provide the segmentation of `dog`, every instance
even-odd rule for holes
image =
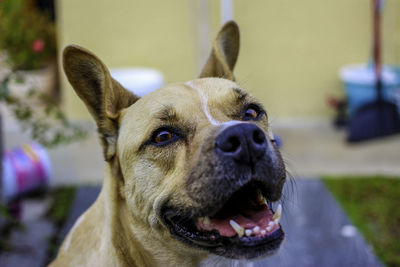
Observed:
[[[140,98],[122,87],[110,74],[107,68],[98,57],[84,48],[74,45],[67,46],[63,53],[63,66],[67,77],[77,94],[85,104],[96,122],[106,164],[106,174],[101,192],[95,202],[76,222],[63,242],[58,255],[50,266],[196,266],[212,253],[229,259],[254,259],[270,255],[278,250],[285,236],[280,224],[281,206],[273,211],[271,203],[280,200],[286,177],[285,167],[270,130],[267,114],[263,106],[235,82],[233,71],[239,53],[239,28],[235,22],[231,21],[223,25],[214,41],[211,53],[198,79],[182,83],[169,84]]]

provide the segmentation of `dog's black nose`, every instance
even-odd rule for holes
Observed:
[[[236,161],[246,163],[251,163],[261,158],[266,152],[268,144],[264,132],[257,126],[253,124],[249,123],[241,123],[236,125],[229,127],[221,132],[216,141],[216,149],[225,156],[230,157]]]

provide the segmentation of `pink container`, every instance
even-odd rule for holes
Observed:
[[[39,144],[33,142],[29,144],[22,145],[4,153],[3,158],[2,189],[2,194],[3,200],[7,201],[25,193],[27,193],[39,188],[43,188],[49,184],[51,171],[51,163],[47,151]]]

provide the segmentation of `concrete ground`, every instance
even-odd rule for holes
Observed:
[[[272,120],[272,126],[274,133],[280,136],[283,141],[282,154],[285,160],[288,171],[295,177],[317,177],[328,174],[355,174],[370,175],[379,174],[400,176],[400,134],[359,144],[351,145],[345,142],[345,132],[335,130],[327,120],[320,120],[299,119],[295,120]],[[52,185],[69,184],[100,184],[103,178],[104,163],[101,150],[97,140],[94,124],[85,124],[90,130],[89,137],[85,140],[57,148],[48,151],[53,165]],[[13,147],[31,141],[26,134],[22,134],[20,128],[9,119],[4,121],[5,135],[5,148],[9,149]]]
[[[317,177],[328,174],[335,175],[370,175],[381,174],[395,176],[400,176],[400,134],[395,135],[383,138],[355,144],[350,144],[346,142],[346,131],[334,129],[328,120],[310,120],[294,119],[292,120],[282,120],[272,121],[272,125],[274,132],[282,137],[283,141],[282,153],[289,171],[296,177]]]

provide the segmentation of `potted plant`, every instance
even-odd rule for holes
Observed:
[[[0,102],[5,103],[7,108],[1,112],[11,112],[24,129],[28,131],[34,139],[47,146],[53,146],[81,138],[86,134],[80,127],[72,124],[67,120],[59,106],[58,98],[54,89],[57,83],[56,61],[57,57],[55,31],[54,23],[47,16],[36,9],[34,0],[0,0]]]
[[[4,53],[3,57],[8,65],[8,71],[16,71],[24,83],[13,83],[12,86],[16,88],[11,91],[20,97],[34,86],[36,90],[49,94],[53,92],[54,87],[56,83],[56,69],[55,65],[56,53],[56,49],[55,28],[48,16],[44,15],[37,10],[34,5],[34,1],[28,0],[3,0],[0,4],[0,17],[1,21],[0,26],[0,48]],[[3,76],[6,69],[7,68],[3,68]]]

